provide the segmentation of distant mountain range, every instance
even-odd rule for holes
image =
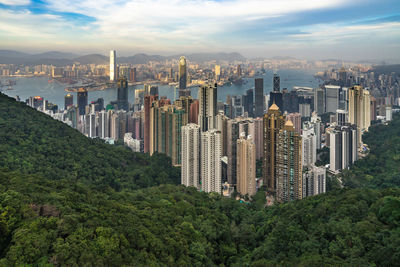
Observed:
[[[59,66],[71,65],[75,63],[86,64],[108,64],[110,58],[103,55],[97,54],[92,54],[81,56],[72,53],[68,53],[53,51],[37,54],[31,54],[10,50],[0,50],[0,64],[19,64],[34,65],[45,64]],[[231,62],[236,61],[243,61],[247,59],[240,54],[233,51],[233,53],[204,53],[184,54],[189,61],[200,63],[207,61],[217,60],[217,62],[222,61],[227,61]],[[154,55],[141,54],[125,57],[117,57],[117,63],[140,64],[145,64],[151,61],[160,62],[173,59],[178,59],[181,55],[168,56]]]

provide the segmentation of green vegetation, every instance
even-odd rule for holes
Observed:
[[[343,184],[348,187],[353,188],[361,187],[376,188],[400,187],[400,115],[395,115],[394,120],[387,125],[375,125],[368,130],[370,131],[363,135],[363,140],[369,147],[370,151],[369,155],[364,158],[357,161],[350,170],[344,171],[342,176]]]
[[[330,156],[329,154],[330,152],[329,148],[325,146],[321,149],[317,149],[317,159],[318,159],[315,164],[317,166],[325,166],[325,165],[329,164]]]
[[[96,140],[85,137],[75,129],[68,127],[63,123],[52,119],[48,116],[34,110],[0,93],[0,167],[4,167],[10,170],[18,170],[22,173],[29,174],[39,174],[44,178],[54,180],[65,179],[97,186],[98,188],[109,186],[117,190],[124,188],[134,189],[168,183],[180,184],[180,173],[179,169],[171,167],[170,159],[162,154],[157,154],[150,158],[147,154],[134,153],[122,147],[115,147],[105,144],[100,140]]]
[[[22,175],[18,173],[0,172],[0,226],[1,232],[0,253],[3,257],[0,266],[41,263],[70,266],[78,265],[115,266],[121,265],[142,266],[168,265],[173,266],[209,266],[216,265],[235,266],[296,265],[309,266],[332,265],[365,266],[373,263],[382,266],[394,266],[400,261],[400,189],[335,191],[300,201],[264,209],[262,203],[242,204],[232,199],[198,192],[193,188],[168,185],[133,191],[125,190],[119,192],[109,189],[106,193],[91,189],[83,184],[57,180],[53,181],[32,175]]]
[[[341,189],[290,203],[265,208],[265,197],[263,192],[257,193],[252,202],[246,204],[215,194],[206,194],[195,189],[174,185],[179,179],[179,172],[164,155],[156,155],[151,158],[145,155],[135,154],[123,148],[106,145],[99,140],[90,140],[69,127],[27,107],[0,95],[0,266],[278,266],[396,266],[400,260],[400,189]]]

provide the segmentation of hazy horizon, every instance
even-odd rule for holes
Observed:
[[[169,55],[196,53],[237,52],[247,58],[283,56],[314,60],[333,59],[356,61],[383,61],[400,62],[400,3],[395,0],[384,0],[380,1],[364,0],[347,1],[343,0],[310,1],[304,0],[272,0],[268,1],[252,0],[194,0],[190,1],[176,0],[151,0],[147,1],[133,0],[110,1],[106,0],[91,0],[78,2],[66,0],[0,0],[0,49],[39,53],[49,51],[69,52],[83,55],[95,53],[107,56],[109,49],[116,49],[119,56],[130,56],[138,53]]]

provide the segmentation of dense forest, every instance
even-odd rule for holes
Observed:
[[[63,123],[33,109],[0,93],[0,167],[5,167],[11,170],[16,170],[26,174],[39,174],[44,178],[53,180],[64,179],[76,181],[99,187],[109,186],[118,191],[124,188],[134,189],[168,183],[175,184],[180,184],[180,170],[171,166],[169,158],[162,154],[157,154],[150,158],[147,154],[139,153],[133,153],[123,147],[113,147],[98,139],[87,138],[75,129],[68,127]]]
[[[325,194],[290,203],[265,208],[264,193],[259,191],[251,203],[243,203],[215,194],[209,194],[179,185],[179,170],[172,167],[168,158],[162,155],[149,156],[133,153],[123,148],[103,144],[101,140],[91,140],[65,125],[0,94],[0,266],[30,265],[36,266],[255,266],[396,266],[400,261],[400,189],[394,188],[378,189],[343,189],[331,191]],[[383,131],[391,131],[397,124],[393,123],[386,127]],[[389,187],[384,184],[376,183],[375,188]],[[387,149],[393,152],[394,146],[389,145]],[[371,151],[375,151],[373,144],[369,143]]]

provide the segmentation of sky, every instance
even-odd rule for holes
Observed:
[[[110,49],[115,49],[119,55],[132,55],[138,53],[160,54],[165,55],[202,52],[238,52],[249,58],[256,57],[290,56],[298,58],[311,59],[385,60],[400,61],[400,0],[186,0],[0,0],[0,48],[34,53],[48,51],[74,52],[79,54],[98,53],[106,55]]]

